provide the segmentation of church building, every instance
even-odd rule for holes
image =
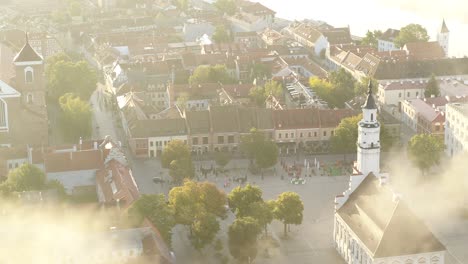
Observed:
[[[445,264],[445,255],[446,249],[442,243],[435,237],[422,220],[415,215],[398,194],[394,192],[389,184],[389,174],[380,172],[380,125],[377,119],[377,107],[372,94],[371,83],[369,87],[366,103],[362,106],[363,118],[358,125],[357,157],[350,180],[349,189],[335,197],[334,242],[336,249],[348,264]]]
[[[47,146],[48,142],[48,118],[46,104],[46,87],[44,73],[44,62],[42,58],[30,45],[26,36],[26,44],[15,57],[13,61],[13,65],[16,75],[9,84],[0,80],[0,147],[10,147],[20,145],[43,146]]]

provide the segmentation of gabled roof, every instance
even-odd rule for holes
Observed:
[[[26,38],[26,43],[18,54],[15,56],[14,61],[15,62],[30,62],[43,61],[43,59],[30,45],[27,39]]]
[[[434,252],[444,251],[445,247],[441,243],[431,232],[426,226],[423,221],[416,216],[412,212],[402,200],[396,199],[392,190],[385,185],[381,185],[378,179],[374,174],[370,173],[350,196],[337,213],[373,255],[373,258],[378,258]]]
[[[417,60],[440,59],[445,57],[445,53],[443,49],[437,41],[434,41],[430,42],[415,42],[407,43],[404,47],[403,49],[408,51],[408,54],[414,58],[416,60]]]

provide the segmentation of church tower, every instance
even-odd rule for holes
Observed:
[[[445,20],[443,20],[442,25],[440,32],[438,32],[437,36],[437,40],[439,44],[443,49],[445,53],[445,56],[448,57],[449,53],[448,54],[449,48],[449,31],[446,25]]]
[[[30,46],[27,34],[26,35],[26,42],[22,49],[15,57],[13,61],[16,73],[15,81],[15,85],[22,95],[22,103],[31,107],[32,108],[45,108],[46,102],[46,95],[44,71],[44,63],[43,58]]]
[[[369,82],[369,86],[367,98],[365,104],[362,106],[363,118],[358,124],[357,158],[356,169],[365,177],[371,172],[377,175],[380,173],[380,125],[377,119],[377,107],[373,95],[371,82]]]

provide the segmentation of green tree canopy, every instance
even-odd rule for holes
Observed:
[[[169,168],[169,173],[175,183],[181,184],[185,178],[189,179],[193,178],[194,174],[194,168],[189,147],[180,140],[171,140],[166,146],[163,151],[161,158],[161,163],[164,168]]]
[[[418,24],[409,24],[406,26],[401,28],[400,31],[399,35],[397,37],[394,41],[397,47],[401,48],[402,47],[406,44],[412,42],[427,42],[429,39],[429,35],[428,37],[427,31],[424,27]]]
[[[282,84],[281,84],[276,81],[272,80],[265,82],[264,89],[265,97],[269,96],[271,94],[277,98],[281,98],[283,95],[283,88]]]
[[[228,238],[229,250],[232,256],[243,264],[256,258],[257,252],[257,240],[258,236],[261,232],[261,227],[258,222],[258,221],[251,217],[243,217],[241,218],[237,218],[229,228],[228,234]]]
[[[212,242],[216,234],[219,230],[219,224],[216,217],[225,217],[226,212],[224,208],[226,201],[226,195],[212,183],[197,183],[190,181],[186,181],[183,186],[173,188],[169,194],[169,204],[174,210],[176,223],[188,226],[190,230],[190,240],[192,244],[197,250],[201,250],[206,245]]]
[[[361,44],[364,45],[368,45],[372,46],[376,48],[378,47],[378,40],[380,36],[381,38],[382,32],[379,30],[370,31],[368,30],[365,37],[362,39]]]
[[[304,206],[298,194],[293,192],[285,192],[280,194],[275,203],[275,207],[273,211],[273,214],[276,219],[284,223],[284,235],[287,236],[287,225],[292,224],[298,225],[302,223]]]
[[[47,60],[48,65],[45,73],[48,85],[49,95],[53,98],[57,99],[67,93],[74,93],[84,100],[88,100],[96,87],[97,79],[97,75],[94,69],[92,69],[86,61],[82,60],[74,62],[68,54],[60,53],[53,56]]]
[[[164,195],[162,194],[155,195],[143,195],[136,201],[132,204],[128,210],[128,217],[132,226],[139,227],[143,221],[144,218],[146,218],[153,224],[157,227],[162,236],[166,243],[170,246],[172,239],[172,228],[175,226],[174,213],[173,209],[169,206]]]
[[[338,126],[335,130],[334,135],[330,138],[331,150],[335,153],[356,153],[356,144],[358,136],[358,123],[362,118],[362,114],[359,115],[342,119]]]
[[[424,93],[425,97],[429,97],[433,96],[436,97],[440,96],[440,89],[438,81],[436,79],[434,74],[432,74],[428,82]]]
[[[423,173],[428,170],[433,166],[438,164],[440,160],[442,153],[444,149],[444,145],[442,139],[436,136],[427,134],[419,134],[412,137],[409,142],[407,149],[409,157],[412,161]]]
[[[351,74],[341,68],[337,71],[331,72],[329,76],[329,81],[322,80],[316,77],[312,77],[309,82],[311,89],[315,91],[320,98],[327,102],[329,106],[333,108],[336,107],[340,108],[344,107],[345,102],[353,98],[354,94],[355,80]]]
[[[250,99],[254,102],[256,106],[260,107],[264,107],[266,99],[264,87],[259,86],[255,86],[250,89],[249,94]]]
[[[61,126],[63,127],[64,135],[65,139],[71,142],[76,142],[80,137],[84,138],[88,138],[91,136],[92,126],[92,113],[90,105],[86,102],[82,100],[77,96],[71,93],[67,93],[60,97],[59,100],[60,107],[62,111],[61,122]]]
[[[197,85],[203,83],[216,83],[220,82],[226,84],[233,83],[233,79],[230,76],[225,65],[218,65],[212,66],[204,65],[200,65],[195,69],[193,73],[189,79],[189,83],[193,85]]]
[[[42,171],[37,167],[33,165],[28,164],[24,164],[19,167],[9,172],[6,181],[2,183],[5,188],[11,192],[33,191],[37,190],[41,190],[45,189],[46,185],[46,176],[43,171]]]
[[[228,198],[230,209],[235,213],[238,218],[241,217],[250,216],[251,212],[251,205],[257,202],[263,202],[262,193],[261,189],[259,187],[248,184],[243,188],[239,186],[235,188],[229,193]]]
[[[213,41],[216,43],[227,43],[231,41],[231,38],[229,33],[224,25],[218,25],[215,30],[215,31],[212,36]]]
[[[254,79],[262,79],[267,78],[267,79],[271,77],[271,69],[266,65],[262,63],[259,63],[255,62],[250,65],[250,78],[253,82]]]
[[[274,200],[270,201],[257,201],[250,204],[249,206],[247,215],[257,220],[260,226],[264,228],[265,234],[267,233],[267,226],[272,222],[273,218],[273,211],[276,205]]]
[[[225,13],[228,15],[234,15],[237,9],[237,6],[234,0],[217,0],[214,4],[214,5],[220,12],[224,14]]]
[[[366,76],[367,77],[362,77],[360,81],[355,83],[354,90],[354,95],[357,96],[365,95],[368,91],[369,80],[370,81],[371,81],[372,86],[372,90],[374,94],[377,94],[377,92],[379,84],[377,80],[375,78]]]
[[[255,161],[257,165],[261,168],[267,168],[272,166],[277,163],[278,153],[278,149],[276,145],[273,141],[266,139],[264,134],[253,128],[248,135],[246,135],[241,138],[241,144],[240,149],[246,154],[248,158]]]

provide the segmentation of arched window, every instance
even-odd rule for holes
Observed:
[[[413,260],[409,259],[408,258],[405,262],[405,264],[412,264],[415,262]]]
[[[27,103],[32,104],[33,102],[33,95],[32,94],[28,94],[27,97]]]
[[[7,106],[4,100],[0,98],[0,131],[7,131],[8,129],[8,117]]]
[[[440,259],[438,258],[440,257],[434,256],[431,258],[431,264],[438,264]]]
[[[426,264],[426,259],[422,257],[423,258],[421,258],[418,260],[418,264]]]
[[[25,82],[28,83],[32,83],[34,80],[33,68],[31,67],[27,67],[24,69],[25,77]]]

